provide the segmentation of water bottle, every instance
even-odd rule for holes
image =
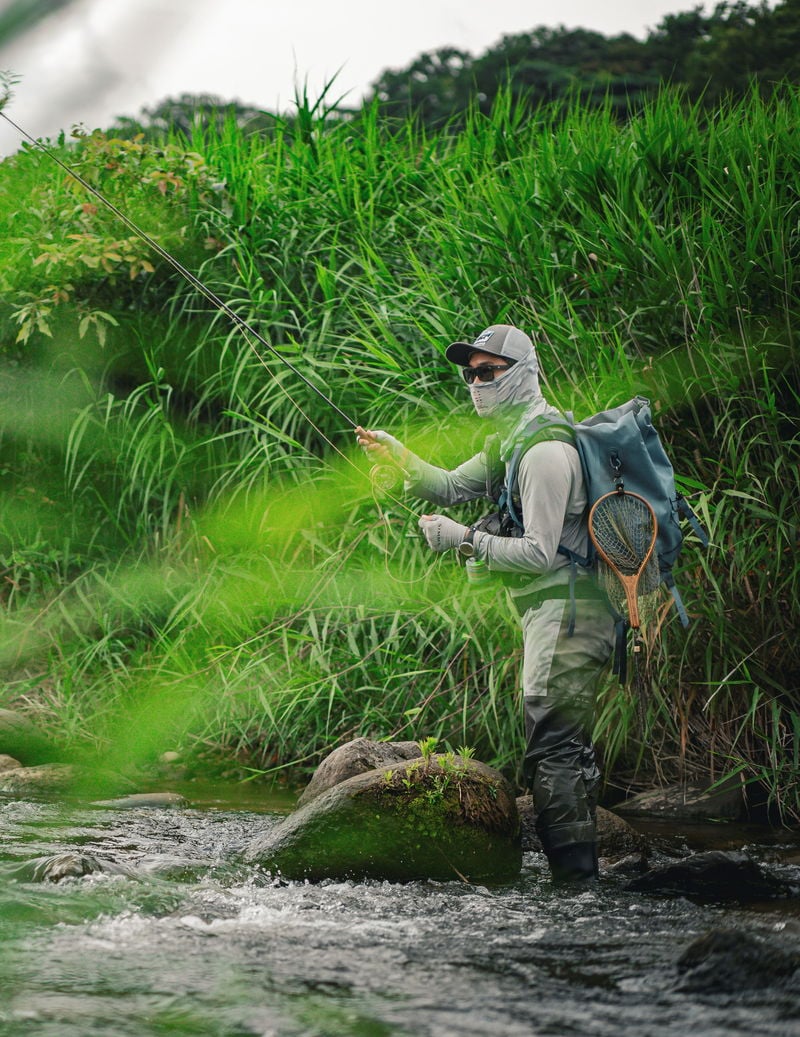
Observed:
[[[470,584],[477,585],[486,584],[492,580],[493,575],[484,560],[473,557],[469,557],[465,563],[465,568],[467,580]]]

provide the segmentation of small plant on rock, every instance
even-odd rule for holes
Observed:
[[[427,766],[433,757],[438,741],[436,737],[431,736],[417,742],[418,745],[422,754],[423,760]]]

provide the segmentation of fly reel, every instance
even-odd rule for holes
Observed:
[[[401,489],[404,481],[404,473],[396,465],[387,463],[380,463],[375,465],[370,469],[369,476],[374,492],[386,494],[395,492]]]

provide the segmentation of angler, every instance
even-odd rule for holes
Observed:
[[[522,525],[517,535],[485,522],[468,527],[440,514],[423,515],[419,523],[429,547],[436,552],[455,550],[468,559],[472,573],[502,573],[521,621],[523,644],[523,687],[526,740],[524,771],[533,793],[537,828],[555,882],[586,882],[598,877],[595,814],[601,780],[591,736],[596,696],[615,647],[615,623],[606,600],[589,574],[574,570],[569,555],[588,555],[587,491],[574,437],[563,435],[536,442],[521,457],[517,474]],[[390,458],[405,470],[411,493],[442,508],[485,497],[497,503],[517,436],[539,416],[559,416],[540,392],[537,354],[529,336],[513,326],[498,324],[483,330],[474,341],[449,344],[445,356],[461,368],[477,413],[493,430],[483,450],[450,472],[426,463],[385,431],[356,430],[360,446],[374,456]],[[576,616],[572,615],[571,599],[576,599]]]

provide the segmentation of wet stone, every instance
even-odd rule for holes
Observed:
[[[626,884],[628,891],[657,893],[667,895],[695,897],[719,901],[734,900],[744,902],[797,896],[800,891],[780,878],[771,874],[744,852],[713,850],[694,854],[686,858],[655,867]]]
[[[712,820],[741,820],[746,813],[741,784],[736,780],[716,788],[699,784],[675,784],[642,792],[615,806],[615,812],[625,816],[667,820],[697,821]]]
[[[771,941],[739,930],[715,929],[694,940],[676,962],[680,977],[675,989],[687,992],[726,993],[737,994],[741,991],[774,987],[796,986],[800,994],[800,953],[794,948],[787,949],[779,946],[776,940]]]
[[[61,764],[46,764],[39,766],[21,767],[0,773],[0,793],[20,798],[47,796],[62,792],[71,786],[75,778],[75,771],[72,766]]]
[[[81,877],[104,870],[99,862],[92,856],[75,852],[66,852],[32,861],[25,867],[30,881],[43,882],[58,882],[66,878]]]
[[[189,806],[188,801],[182,796],[176,793],[161,792],[157,793],[133,794],[114,799],[95,801],[90,805],[97,807],[117,809],[137,809],[141,808],[158,809],[181,809]]]
[[[422,753],[417,742],[410,741],[396,742],[380,742],[362,738],[358,738],[346,743],[330,753],[320,764],[306,787],[298,799],[298,806],[302,806],[310,802],[331,787],[353,776],[403,761],[421,758]]]
[[[38,766],[20,766],[7,770],[0,769],[0,794],[17,799],[33,798],[38,799],[65,796],[84,798],[90,794],[96,795],[100,792],[118,792],[131,787],[131,781],[120,775],[83,768],[79,765],[51,763]]]

